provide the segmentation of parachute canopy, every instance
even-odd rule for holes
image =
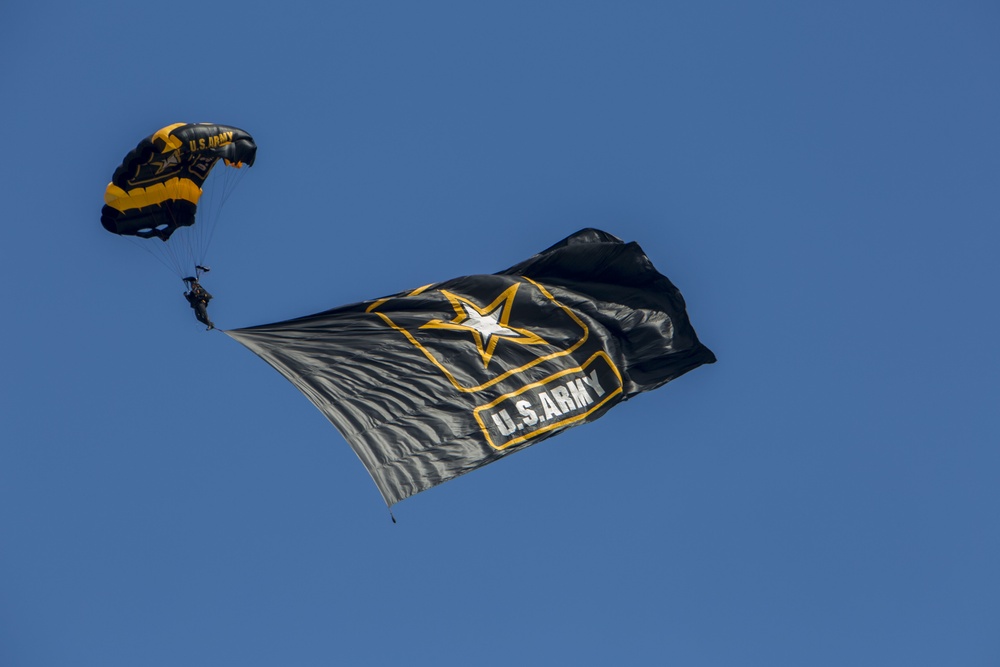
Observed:
[[[520,264],[496,274],[467,276],[382,298],[278,323],[225,331],[284,375],[319,408],[347,440],[370,473],[388,505],[497,460],[565,430],[599,418],[621,401],[658,387],[703,364],[715,362],[715,355],[699,341],[686,313],[684,300],[675,286],[655,269],[640,247],[595,229],[584,229]]]
[[[105,205],[102,210],[101,223],[110,232],[121,235],[167,240],[179,227],[193,226],[202,186],[210,171],[221,158],[228,167],[239,168],[253,164],[257,148],[250,134],[235,127],[206,123],[189,124],[177,123],[163,128],[140,142],[124,159],[115,172],[105,192]]]

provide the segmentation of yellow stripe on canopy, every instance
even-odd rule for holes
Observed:
[[[165,182],[152,185],[146,188],[137,188],[126,191],[110,182],[107,187],[105,195],[105,204],[121,212],[153,205],[158,205],[169,200],[184,200],[194,204],[198,203],[202,191],[200,187],[189,179],[175,177]]]

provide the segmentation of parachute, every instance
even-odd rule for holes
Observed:
[[[238,128],[208,123],[177,123],[165,127],[143,140],[127,154],[106,189],[101,218],[102,225],[111,233],[142,240],[142,245],[180,276],[190,272],[191,266],[203,265],[219,210],[238,180],[227,173],[233,171],[244,173],[242,167],[253,165],[257,147],[250,134]],[[220,159],[229,168],[220,171],[227,172],[212,202],[208,212],[198,210],[206,181]],[[173,236],[180,230],[185,230],[184,235]]]

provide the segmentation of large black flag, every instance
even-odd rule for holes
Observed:
[[[468,276],[292,320],[226,332],[280,371],[328,417],[362,460],[389,506],[414,494],[492,462],[572,426],[594,420],[622,400],[657,387],[702,364],[715,362],[714,354],[697,340],[678,289],[654,267],[638,245],[597,230],[586,228],[528,260],[497,274]]]

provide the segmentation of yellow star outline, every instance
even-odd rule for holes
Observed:
[[[539,335],[525,329],[510,326],[509,321],[514,298],[521,283],[515,283],[508,288],[486,307],[481,307],[469,299],[442,289],[442,294],[449,299],[456,313],[456,317],[449,321],[433,320],[421,326],[420,329],[441,329],[463,331],[472,334],[483,361],[484,369],[488,366],[498,343],[502,339],[523,345],[548,344]]]

